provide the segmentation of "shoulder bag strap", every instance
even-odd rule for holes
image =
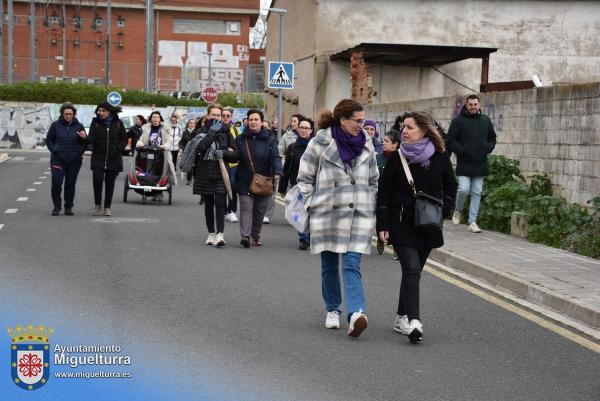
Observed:
[[[399,156],[400,156],[404,171],[408,181],[412,188],[413,192],[413,193],[416,197],[416,191],[413,178],[411,173],[406,159],[400,150],[398,150],[398,152]]]
[[[255,170],[252,158],[249,147],[247,137],[244,137],[244,141],[250,163],[250,164],[253,174],[255,174]]]

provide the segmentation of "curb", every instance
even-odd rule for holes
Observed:
[[[430,255],[431,259],[444,265],[482,280],[493,287],[508,291],[525,300],[549,308],[595,329],[600,329],[600,311],[593,309],[576,299],[560,294],[541,286],[522,279],[489,266],[474,262],[450,252],[435,248]]]

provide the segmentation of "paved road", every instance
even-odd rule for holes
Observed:
[[[93,218],[89,212],[92,206],[91,174],[86,159],[80,175],[73,217],[51,217],[50,179],[39,179],[49,167],[43,153],[22,153],[23,160],[11,160],[0,164],[0,233],[0,293],[4,294],[1,306],[26,316],[42,315],[59,323],[56,328],[90,338],[104,336],[137,354],[133,371],[152,371],[158,381],[165,380],[164,390],[174,399],[329,400],[600,400],[600,355],[427,273],[422,280],[425,341],[417,346],[391,330],[400,278],[399,266],[387,256],[369,256],[362,260],[370,328],[358,339],[349,339],[344,332],[323,329],[324,313],[320,299],[319,258],[296,249],[296,235],[279,214],[273,224],[264,227],[263,248],[242,249],[238,244],[238,224],[226,223],[227,246],[221,250],[203,245],[206,233],[202,209],[188,186],[175,187],[174,204],[141,204],[141,197],[132,193],[127,204],[121,203],[122,174],[118,180],[112,220]],[[16,214],[4,214],[8,208],[19,208]],[[17,198],[28,196],[27,202],[17,202]]]

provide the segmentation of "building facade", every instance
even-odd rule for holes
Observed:
[[[485,75],[490,83],[532,81],[532,75],[538,75],[543,85],[600,81],[600,48],[596,45],[600,32],[600,2],[576,1],[474,1],[470,0],[452,1],[374,0],[370,1],[350,0],[323,1],[319,0],[275,0],[271,6],[288,10],[284,22],[284,61],[295,62],[295,90],[285,91],[284,116],[297,112],[315,116],[321,107],[333,107],[340,99],[351,96],[354,90],[352,80],[365,86],[366,103],[380,104],[479,92]],[[268,16],[267,61],[277,61],[279,52],[279,14],[272,13]],[[366,43],[372,45],[406,45],[414,48],[410,52],[400,49],[387,53],[371,54],[363,59],[359,53],[355,59],[342,55]],[[267,90],[265,106],[267,118],[274,118],[276,113],[276,92]],[[464,56],[454,62],[453,53],[465,53],[477,47],[488,54],[487,66],[483,56]],[[432,46],[442,48],[445,58],[431,51]],[[357,72],[364,75],[353,76]]]
[[[110,26],[110,39],[107,43],[107,2],[62,0],[43,1],[35,0],[35,63],[34,80],[104,83],[108,74],[111,85],[140,89],[145,88],[146,60],[146,0],[111,1]],[[153,37],[154,89],[163,92],[181,91],[192,92],[200,90],[209,83],[220,91],[231,92],[246,92],[247,69],[250,64],[249,32],[259,16],[260,0],[232,0],[224,3],[207,0],[153,0],[154,28]],[[4,22],[2,32],[3,82],[7,82],[8,68],[12,68],[13,82],[31,79],[32,39],[30,0],[14,0],[12,66],[8,66],[8,34],[7,1],[3,1]]]

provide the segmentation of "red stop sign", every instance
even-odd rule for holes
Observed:
[[[201,93],[201,96],[204,101],[208,103],[212,103],[216,101],[218,97],[218,91],[213,87],[208,86],[204,88]]]

